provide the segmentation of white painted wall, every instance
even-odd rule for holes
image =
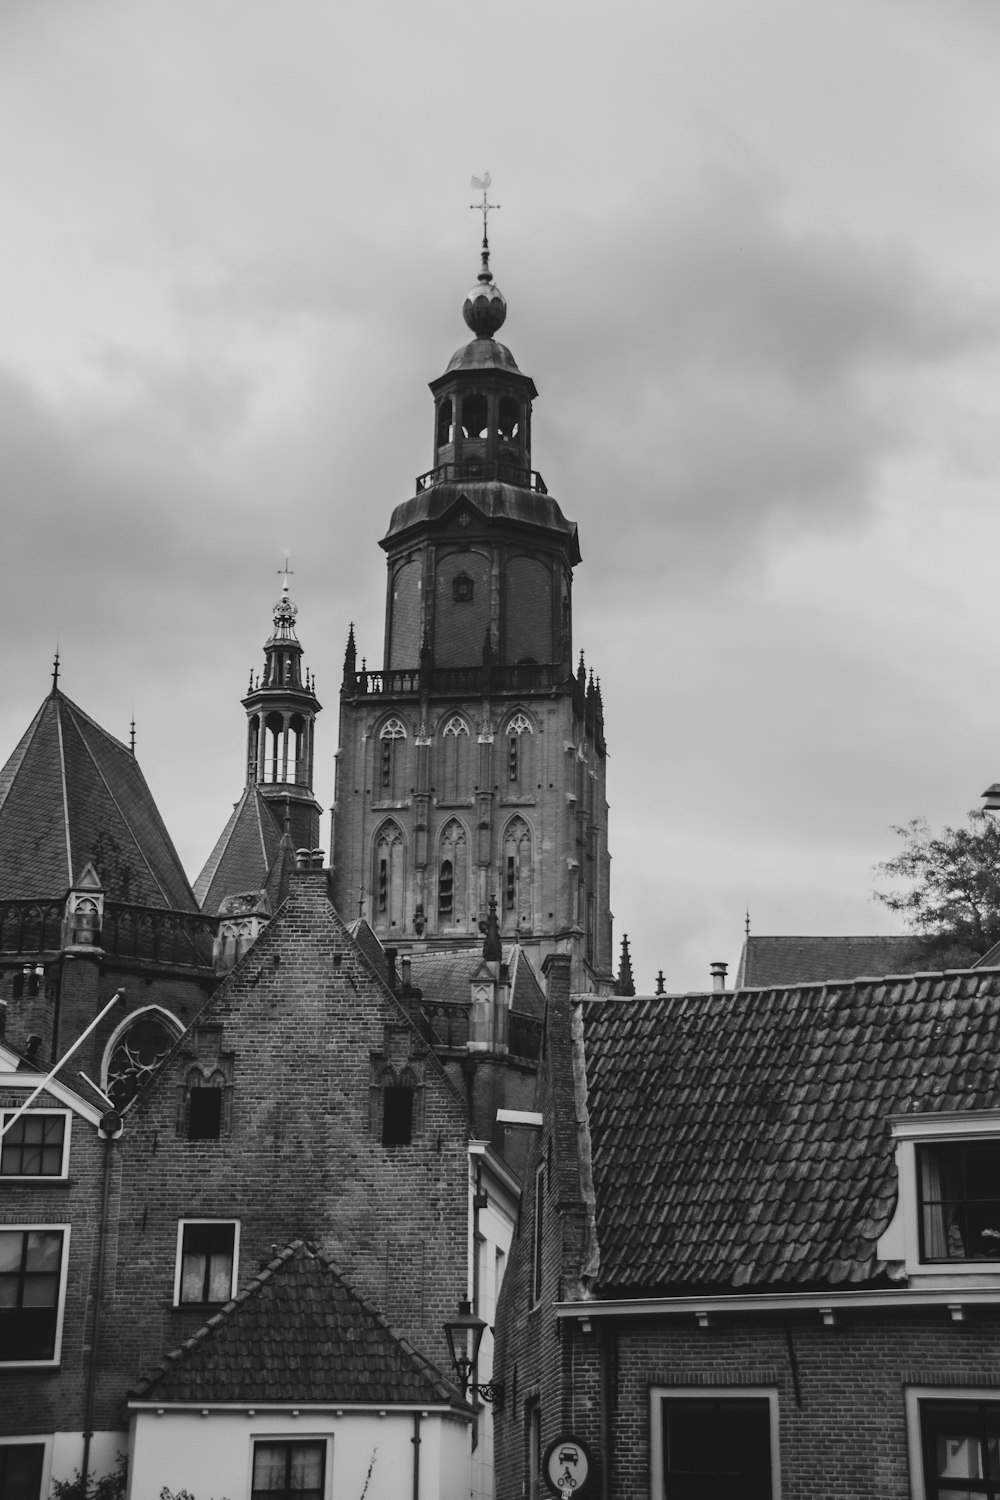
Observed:
[[[327,1464],[327,1500],[409,1500],[413,1496],[414,1412],[387,1409],[386,1414],[302,1410],[297,1418],[286,1408],[272,1412],[258,1408],[252,1417],[247,1411],[178,1411],[167,1407],[162,1415],[147,1410],[133,1414],[128,1500],[159,1500],[161,1488],[188,1490],[198,1500],[249,1500],[253,1440],[268,1438],[288,1440],[322,1437],[332,1440],[332,1455]],[[420,1500],[468,1500],[468,1425],[461,1420],[431,1413],[420,1420]]]

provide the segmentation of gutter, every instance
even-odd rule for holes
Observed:
[[[1000,1306],[1000,1284],[964,1284],[941,1288],[868,1290],[851,1292],[762,1293],[746,1295],[686,1296],[677,1297],[558,1302],[553,1305],[557,1319],[589,1322],[603,1318],[697,1317],[703,1323],[714,1315],[803,1311],[831,1312],[852,1309],[899,1309],[939,1306],[949,1308],[955,1321],[961,1321],[961,1308],[972,1306]]]

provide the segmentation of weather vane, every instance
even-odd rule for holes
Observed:
[[[288,577],[294,575],[294,570],[291,570],[289,566],[290,556],[289,552],[286,548],[282,553],[283,559],[283,566],[277,570],[278,574],[284,576],[284,584],[286,591],[288,586]]]

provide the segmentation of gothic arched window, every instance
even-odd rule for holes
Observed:
[[[506,724],[505,735],[507,750],[507,769],[506,779],[511,791],[527,793],[532,790],[532,737],[534,732],[532,724],[524,713],[516,712]]]
[[[378,777],[378,797],[382,800],[399,800],[405,795],[407,730],[397,716],[386,721],[379,734]]]
[[[404,862],[405,848],[401,830],[395,822],[390,821],[382,826],[375,839],[372,890],[373,924],[379,931],[402,927],[405,878]]]
[[[459,926],[465,924],[467,915],[468,866],[467,851],[467,839],[464,827],[457,819],[451,819],[442,830],[439,842],[438,905],[438,921],[440,926]]]
[[[130,1016],[113,1037],[107,1050],[104,1071],[104,1088],[118,1109],[124,1108],[141,1088],[154,1074],[167,1056],[183,1029],[173,1016],[157,1007],[151,1007]]]
[[[439,801],[452,802],[472,796],[469,774],[470,736],[468,724],[461,715],[453,715],[444,726],[441,737],[441,774],[439,792]]]
[[[530,828],[524,819],[518,816],[510,820],[504,835],[502,876],[503,882],[501,906],[504,926],[530,927],[532,912],[532,841]]]

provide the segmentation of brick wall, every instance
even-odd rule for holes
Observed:
[[[204,1016],[222,1024],[221,1050],[234,1058],[231,1133],[218,1141],[190,1141],[178,1133],[179,1085],[192,1060],[181,1051],[129,1113],[122,1145],[124,1176],[118,1212],[112,1297],[106,1316],[107,1337],[99,1425],[109,1423],[126,1387],[206,1320],[206,1311],[172,1308],[178,1221],[185,1218],[237,1219],[241,1223],[240,1282],[257,1272],[276,1246],[298,1237],[318,1243],[359,1293],[374,1303],[398,1332],[439,1363],[447,1363],[442,1326],[467,1284],[467,1126],[463,1103],[431,1055],[423,1057],[422,1125],[411,1146],[383,1147],[371,1124],[372,1055],[385,1052],[387,1023],[403,1026],[392,1047],[420,1049],[389,992],[376,980],[327,901],[325,871],[296,875],[288,904],[217,994]]]

